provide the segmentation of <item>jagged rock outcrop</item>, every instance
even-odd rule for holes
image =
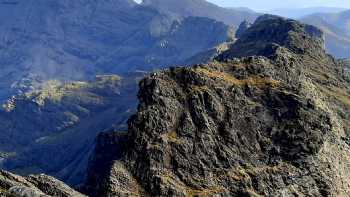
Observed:
[[[0,196],[9,197],[17,197],[21,196],[26,197],[47,197],[51,196],[60,197],[83,197],[86,196],[76,191],[55,178],[44,175],[32,175],[27,177],[23,177],[4,171],[0,171]]]
[[[155,73],[140,82],[138,113],[129,120],[129,133],[125,135],[116,132],[102,135],[90,165],[90,169],[85,191],[92,196],[128,196],[132,195],[149,196],[347,196],[350,191],[349,122],[350,106],[349,83],[344,79],[343,65],[324,52],[321,33],[318,29],[294,21],[272,16],[263,16],[225,53],[212,63],[186,68],[171,68],[165,71]],[[119,152],[123,146],[129,147]]]

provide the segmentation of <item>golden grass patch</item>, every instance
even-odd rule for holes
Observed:
[[[238,79],[235,77],[229,74],[222,72],[216,71],[212,71],[202,68],[197,68],[196,71],[200,73],[209,77],[209,78],[218,79],[228,83],[231,85],[238,86],[243,86],[247,85],[254,86],[261,88],[270,87],[275,88],[279,85],[279,81],[266,77],[254,76],[244,79]]]

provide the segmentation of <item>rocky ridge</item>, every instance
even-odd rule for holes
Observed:
[[[62,182],[57,180],[54,178],[44,175],[33,175],[25,177],[18,176],[8,172],[0,171],[0,196],[9,197],[16,197],[20,196],[31,197],[47,197],[51,196],[70,197],[84,197],[84,195],[74,190]]]
[[[342,64],[325,53],[322,33],[317,28],[302,24],[296,21],[268,15],[260,17],[229,50],[221,55],[212,63],[197,65],[190,68],[175,68],[155,73],[140,82],[138,113],[128,121],[129,128],[128,133],[113,132],[100,135],[94,156],[91,160],[85,192],[92,196],[286,196],[346,196],[350,190],[349,128],[350,101],[349,82],[344,79]]]

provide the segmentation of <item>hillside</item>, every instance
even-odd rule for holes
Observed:
[[[99,132],[112,128],[116,130],[126,130],[126,121],[136,108],[137,102],[136,98],[137,88],[137,83],[143,75],[142,73],[131,75],[127,78],[123,78],[113,75],[107,75],[97,76],[95,80],[91,81],[84,81],[61,84],[56,81],[50,81],[40,89],[23,95],[12,98],[3,108],[0,112],[1,129],[0,140],[0,150],[4,153],[1,167],[21,174],[44,173],[52,175],[71,184],[78,184],[84,179],[88,158],[94,147],[94,141]]]
[[[322,30],[325,34],[325,44],[328,52],[338,58],[350,58],[350,33],[349,29],[346,29],[348,22],[344,21],[342,23],[340,18],[346,19],[346,12],[342,12],[342,18],[341,14],[316,14],[307,16],[301,19],[302,22],[312,25],[316,26]],[[347,17],[350,22],[350,15]]]
[[[350,191],[349,170],[349,128],[350,97],[349,82],[345,80],[343,73],[343,65],[325,53],[322,33],[317,28],[294,21],[272,16],[261,16],[230,49],[213,62],[194,66],[189,68],[173,68],[155,73],[141,81],[140,86],[138,111],[128,122],[128,133],[112,132],[101,134],[98,138],[94,156],[91,160],[85,190],[91,196],[278,196],[346,196]]]
[[[308,17],[314,17],[318,18],[323,21],[325,21],[329,24],[331,24],[339,29],[342,29],[349,37],[350,35],[350,28],[348,24],[349,24],[350,20],[350,10],[345,10],[345,11],[334,13],[318,13],[307,16]]]
[[[182,61],[198,53],[213,47],[231,38],[231,28],[219,22],[205,18],[194,17],[188,18],[174,17],[166,13],[160,13],[155,9],[137,4],[131,0],[98,1],[84,0],[73,1],[65,0],[13,0],[9,1],[0,1],[0,66],[0,102],[12,95],[32,90],[49,80],[55,79],[63,81],[92,79],[95,75],[109,73],[122,75],[138,70],[152,71],[153,69],[160,68]]]

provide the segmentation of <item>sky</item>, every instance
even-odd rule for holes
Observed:
[[[226,7],[247,7],[256,10],[270,10],[282,8],[294,8],[317,7],[333,7],[350,8],[350,0],[207,0],[218,5]]]

